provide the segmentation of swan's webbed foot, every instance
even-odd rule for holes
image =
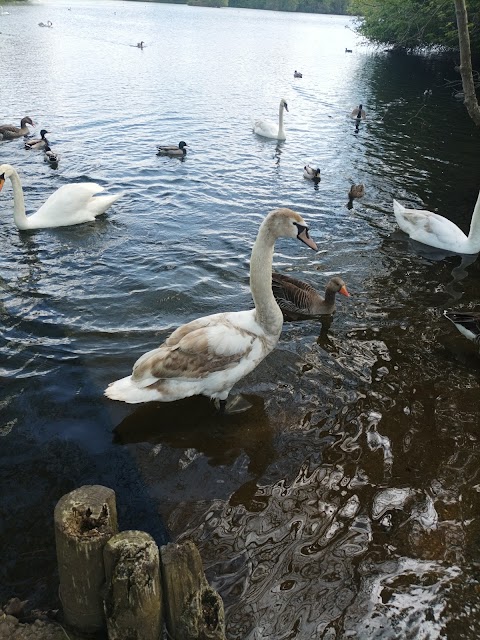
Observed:
[[[220,416],[242,413],[248,410],[252,407],[252,404],[245,399],[241,394],[222,400],[215,399],[214,402],[218,412]]]

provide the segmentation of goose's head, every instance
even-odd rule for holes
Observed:
[[[297,238],[314,250],[317,250],[317,244],[310,238],[309,233],[308,226],[301,216],[293,210],[286,208],[279,208],[270,212],[265,219],[264,223],[269,233],[275,238],[285,237],[290,238]]]
[[[342,278],[336,276],[331,278],[327,285],[327,289],[328,289],[336,293],[339,293],[347,297],[350,297],[350,294],[347,289],[345,283]]]
[[[22,118],[21,122],[21,126],[22,128],[27,124],[34,126],[34,122],[32,120],[29,116]]]
[[[0,192],[5,184],[5,180],[10,177],[13,173],[14,171],[13,167],[7,164],[2,164],[4,165],[0,165]]]
[[[281,100],[281,104],[285,109],[287,112],[289,111],[287,102],[283,97]]]

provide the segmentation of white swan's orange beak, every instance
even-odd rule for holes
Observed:
[[[350,294],[347,289],[345,285],[344,286],[343,285],[339,291],[339,293],[347,297],[350,297]]]
[[[1,191],[5,183],[5,177],[3,173],[1,176],[0,174],[0,191]]]
[[[318,250],[318,248],[315,242],[310,237],[308,232],[308,228],[305,227],[298,233],[297,238],[299,239],[312,249],[316,251]]]

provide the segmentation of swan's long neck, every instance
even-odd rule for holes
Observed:
[[[285,137],[283,121],[284,115],[284,107],[283,102],[281,102],[279,108],[279,126],[278,137]]]
[[[16,225],[21,231],[29,228],[27,216],[26,216],[24,199],[22,186],[17,172],[14,169],[10,177],[12,185],[14,198],[14,221]]]
[[[468,237],[468,241],[472,248],[476,249],[480,252],[480,192],[479,192],[473,213],[471,221],[470,229]]]
[[[260,228],[259,232],[252,251],[250,263],[250,286],[255,306],[257,322],[264,328],[267,333],[279,336],[283,323],[283,315],[275,299],[272,289],[272,265],[274,249],[274,240],[264,222]]]

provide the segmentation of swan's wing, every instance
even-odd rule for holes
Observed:
[[[278,123],[277,125],[270,121],[262,119],[254,120],[253,127],[253,131],[259,135],[262,135],[266,137],[276,137],[278,134]]]
[[[403,208],[402,212],[395,208],[395,215],[398,223],[401,229],[410,235],[412,239],[428,244],[435,242],[435,246],[440,244],[440,248],[445,245],[451,246],[453,242],[459,242],[463,243],[467,240],[467,236],[460,230],[458,226],[446,218],[438,214],[428,211]]]
[[[220,314],[209,317],[210,322],[198,327],[198,320],[180,328],[184,333],[180,339],[176,339],[173,345],[168,341],[158,348],[143,355],[134,365],[132,378],[137,386],[148,386],[156,382],[160,379],[169,379],[176,378],[186,380],[205,378],[214,372],[223,371],[237,366],[242,359],[248,358],[255,343],[258,339],[257,335],[229,322],[228,318],[229,314]],[[219,320],[223,315],[223,321]],[[216,321],[211,320],[216,317]],[[186,331],[187,326],[190,330]]]
[[[105,191],[103,187],[95,183],[76,183],[72,184],[64,185],[52,194],[34,215],[37,217],[54,214],[59,217],[66,218],[75,214],[82,210],[86,209],[92,197],[96,194]],[[94,214],[91,215],[93,220]]]
[[[480,341],[480,312],[444,311],[444,315],[456,326],[458,330],[468,338],[477,342]]]

